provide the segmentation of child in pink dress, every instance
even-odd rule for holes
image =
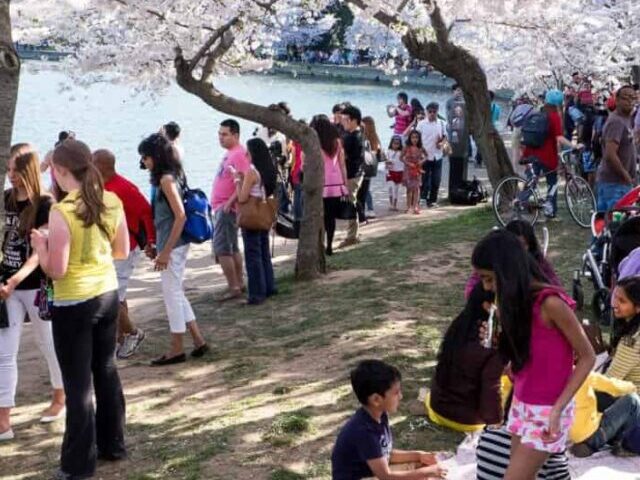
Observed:
[[[403,151],[401,159],[405,165],[405,175],[404,180],[407,191],[407,213],[412,210],[414,214],[420,214],[419,210],[420,190],[423,170],[422,167],[427,158],[427,154],[422,145],[421,137],[420,133],[414,130],[409,134],[406,145]]]
[[[534,480],[538,471],[550,454],[565,451],[574,412],[573,397],[588,375],[595,362],[595,354],[584,331],[573,312],[574,303],[559,287],[546,284],[546,279],[533,264],[518,238],[511,232],[501,230],[489,234],[476,245],[472,257],[472,263],[486,290],[495,292],[501,331],[498,349],[509,363],[514,383],[514,394],[507,427],[512,436],[510,464],[504,478],[508,480]]]

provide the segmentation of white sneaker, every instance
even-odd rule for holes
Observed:
[[[374,210],[368,210],[365,215],[368,218],[372,218],[372,219],[376,218],[376,215]]]
[[[135,333],[130,334],[125,336],[122,345],[118,349],[116,354],[118,359],[124,359],[128,358],[134,354],[137,350],[145,338],[145,332],[141,329],[138,328]]]
[[[11,429],[7,430],[7,431],[0,433],[0,442],[5,441],[13,440],[15,436],[13,430]]]

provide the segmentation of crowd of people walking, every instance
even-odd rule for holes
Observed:
[[[210,349],[183,286],[192,236],[184,234],[194,220],[210,222],[213,259],[220,265],[228,286],[218,301],[243,299],[248,306],[261,304],[277,293],[269,238],[272,222],[265,228],[248,220],[252,208],[267,208],[278,198],[279,208],[300,223],[304,204],[304,155],[300,145],[268,127],[258,128],[243,145],[239,122],[226,118],[218,127],[218,141],[224,150],[206,206],[196,204],[205,195],[190,188],[184,167],[179,125],[171,121],[139,143],[140,167],[149,173],[149,198],[118,172],[115,155],[105,147],[93,151],[70,132],[63,132],[42,162],[34,147],[25,142],[12,148],[7,170],[11,188],[5,192],[5,234],[1,267],[0,306],[0,441],[14,439],[10,421],[18,382],[18,353],[23,323],[29,319],[50,374],[51,402],[40,418],[45,423],[67,417],[58,479],[90,478],[95,472],[97,459],[114,461],[125,458],[125,400],[115,360],[132,357],[148,335],[129,314],[127,290],[137,265],[145,256],[159,274],[170,337],[165,353],[150,362],[155,368],[187,362],[184,334],[190,333],[192,359],[207,355]],[[623,323],[612,343],[616,353],[607,375],[625,382],[614,385],[622,397],[603,413],[594,412],[589,388],[604,388],[605,380],[589,380],[594,355],[558,279],[539,247],[531,226],[520,221],[482,240],[473,252],[474,273],[467,288],[467,305],[445,334],[426,412],[432,422],[461,431],[472,431],[496,424],[512,440],[511,461],[504,478],[518,478],[514,472],[528,471],[528,479],[554,455],[562,454],[578,411],[600,420],[573,436],[576,455],[588,455],[630,430],[640,412],[640,401],[634,392],[637,384],[638,278],[619,283],[613,298],[614,311]],[[326,255],[333,255],[337,220],[346,220],[346,236],[337,249],[360,243],[360,226],[375,217],[370,184],[383,164],[392,213],[401,209],[400,186],[406,187],[405,213],[420,214],[422,201],[427,208],[438,208],[443,162],[449,158],[449,191],[464,182],[473,148],[461,88],[455,85],[440,117],[440,104],[428,101],[427,106],[401,92],[386,112],[394,119],[393,134],[385,149],[373,118],[348,102],[334,105],[331,116],[318,113],[308,123],[319,137],[324,165],[323,201]],[[584,166],[595,164],[598,205],[607,210],[635,184],[637,161],[631,123],[638,100],[637,89],[627,85],[618,90],[606,122],[586,121],[592,110],[582,81],[575,91],[548,91],[543,102],[548,125],[541,146],[524,145],[523,157],[537,157],[534,174],[546,174],[553,202],[548,216],[555,217],[554,176],[559,145],[577,146],[562,114],[578,104],[571,119],[583,144],[589,140]],[[387,414],[395,412],[399,399],[400,372],[375,360],[362,363],[351,375],[354,390],[363,407],[341,432],[333,454],[334,478],[359,478],[368,472],[388,478],[388,465],[400,460],[422,462],[425,478],[441,478],[446,474],[433,455],[422,451],[404,452],[383,448],[368,436],[391,439]],[[499,297],[502,334],[494,350],[481,346],[487,303],[495,302]],[[506,372],[515,386],[506,423],[505,395],[499,385]],[[51,189],[43,188],[42,173],[50,170]],[[493,102],[492,121],[500,119],[500,107]],[[636,412],[621,421],[620,410]],[[273,106],[290,115],[286,103]],[[513,121],[523,99],[509,116]]]

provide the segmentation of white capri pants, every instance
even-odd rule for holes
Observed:
[[[26,314],[28,314],[35,334],[37,344],[47,363],[51,384],[54,389],[63,389],[62,376],[55,352],[52,334],[51,322],[41,320],[39,316],[39,308],[34,304],[38,290],[15,290],[6,301],[9,320],[9,328],[0,328],[0,408],[11,408],[15,406],[15,396],[18,378],[17,360],[23,323]]]
[[[163,296],[171,333],[186,333],[186,324],[195,320],[195,315],[189,302],[184,293],[183,280],[189,247],[189,244],[172,249],[167,269],[161,272],[161,280]]]

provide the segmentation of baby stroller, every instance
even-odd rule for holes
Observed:
[[[637,187],[616,203],[610,212],[596,212],[592,217],[591,225],[593,240],[583,256],[581,268],[575,270],[572,286],[572,295],[579,309],[584,306],[584,294],[581,279],[586,278],[592,282],[594,290],[591,304],[594,314],[601,324],[607,326],[611,324],[610,294],[619,276],[619,267],[622,261],[634,250],[640,246],[640,187]]]

